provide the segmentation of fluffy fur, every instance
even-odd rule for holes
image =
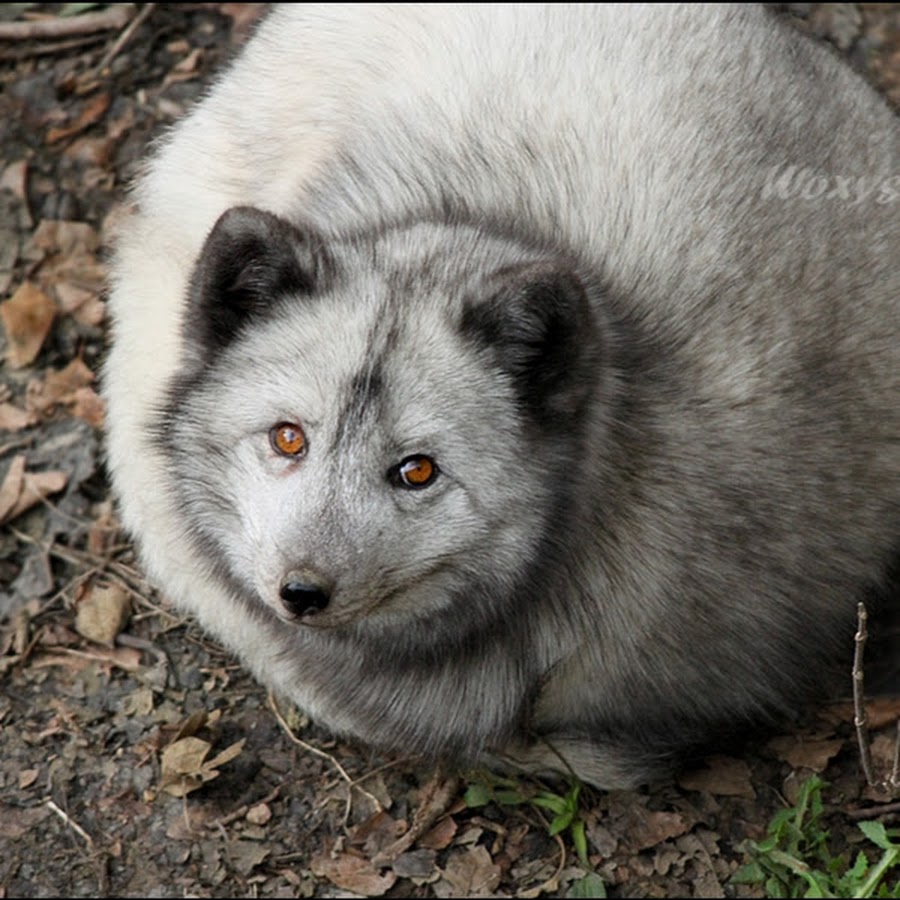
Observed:
[[[900,535],[900,127],[880,98],[840,62],[755,7],[309,6],[277,9],[201,104],[169,134],[136,187],[134,213],[118,240],[110,302],[114,340],[105,374],[110,472],[149,576],[267,681],[335,731],[385,747],[463,761],[501,757],[532,769],[570,769],[597,786],[635,785],[689,746],[796,707],[852,638],[855,603],[884,584]],[[414,490],[397,480],[402,461],[424,455],[438,465],[433,482]],[[295,459],[274,450],[270,430],[282,421],[301,425],[307,445]],[[285,584],[311,589],[318,608],[306,614],[282,600]]]

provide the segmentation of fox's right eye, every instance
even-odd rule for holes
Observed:
[[[424,455],[414,455],[405,458],[389,472],[389,479],[395,485],[415,490],[429,486],[437,477],[440,472],[436,462],[431,457]]]
[[[281,422],[270,429],[269,437],[271,445],[276,452],[283,456],[294,458],[304,455],[307,445],[305,435],[301,426],[295,423]]]

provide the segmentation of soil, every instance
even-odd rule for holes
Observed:
[[[109,496],[102,460],[102,402],[95,392],[107,338],[103,300],[107,236],[148,143],[184,112],[246,37],[261,8],[252,4],[4,4],[0,24],[0,395],[0,896],[259,896],[597,896],[597,882],[584,880],[590,870],[602,879],[610,896],[762,896],[761,891],[729,880],[747,858],[746,841],[761,839],[773,814],[797,798],[800,784],[813,772],[825,779],[825,819],[836,853],[858,847],[862,817],[895,823],[899,808],[888,793],[865,785],[848,701],[812,710],[793,730],[700,762],[668,783],[633,792],[581,792],[579,814],[585,824],[586,855],[579,859],[570,829],[550,837],[552,810],[502,794],[483,772],[451,776],[411,759],[383,758],[360,746],[333,740],[312,723],[278,708],[257,683],[144,583]],[[900,102],[900,7],[895,4],[796,4],[795,24],[828,41],[898,106]],[[868,706],[875,778],[884,780],[891,764],[900,699],[890,694]],[[522,781],[510,788],[522,799],[541,791],[565,795],[567,788]],[[32,23],[31,35],[3,38],[13,20]]]

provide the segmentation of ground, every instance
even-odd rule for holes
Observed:
[[[824,817],[836,852],[861,846],[857,820],[895,821],[899,807],[862,778],[850,703],[835,703],[808,713],[802,726],[702,762],[667,783],[635,792],[582,792],[575,821],[584,823],[585,846],[579,860],[577,827],[551,837],[547,828],[568,788],[521,781],[505,790],[477,772],[450,777],[414,760],[380,758],[365,748],[332,740],[310,723],[277,707],[241,668],[145,585],[115,516],[102,465],[102,403],[95,392],[107,334],[103,302],[106,244],[126,188],[149,141],[199,97],[209,77],[240,45],[259,10],[251,4],[4,4],[0,25],[0,414],[0,896],[481,896],[598,895],[588,871],[601,877],[610,896],[761,896],[761,890],[730,881],[747,856],[746,841],[761,838],[773,813],[796,800],[800,786],[813,772],[826,779]],[[797,4],[798,25],[829,41],[897,106],[900,102],[900,9],[897,5]],[[899,701],[890,694],[869,707],[875,778],[890,768]]]

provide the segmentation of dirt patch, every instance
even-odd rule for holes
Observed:
[[[104,249],[124,192],[148,143],[200,96],[212,73],[236,51],[259,11],[253,4],[104,5],[73,17],[68,4],[32,6],[29,33],[0,43],[0,287],[3,364],[0,391],[0,896],[539,896],[587,889],[590,868],[602,877],[611,896],[749,896],[754,891],[728,882],[745,857],[741,842],[762,837],[773,813],[794,799],[805,776],[819,771],[826,780],[827,822],[836,848],[858,844],[857,818],[898,815],[861,777],[849,704],[820,709],[792,734],[759,741],[740,756],[707,759],[675,781],[639,792],[581,793],[586,854],[580,861],[571,828],[549,836],[554,810],[528,799],[566,794],[566,786],[523,783],[506,790],[474,773],[452,778],[410,760],[381,758],[365,748],[334,741],[311,724],[276,711],[263,690],[144,583],[115,518],[102,468],[102,404],[95,392],[107,336],[103,305]],[[895,5],[803,4],[797,25],[825,37],[900,106],[900,9]],[[890,697],[871,707],[875,767],[883,774],[890,766],[898,702]],[[23,24],[21,4],[4,7]]]

